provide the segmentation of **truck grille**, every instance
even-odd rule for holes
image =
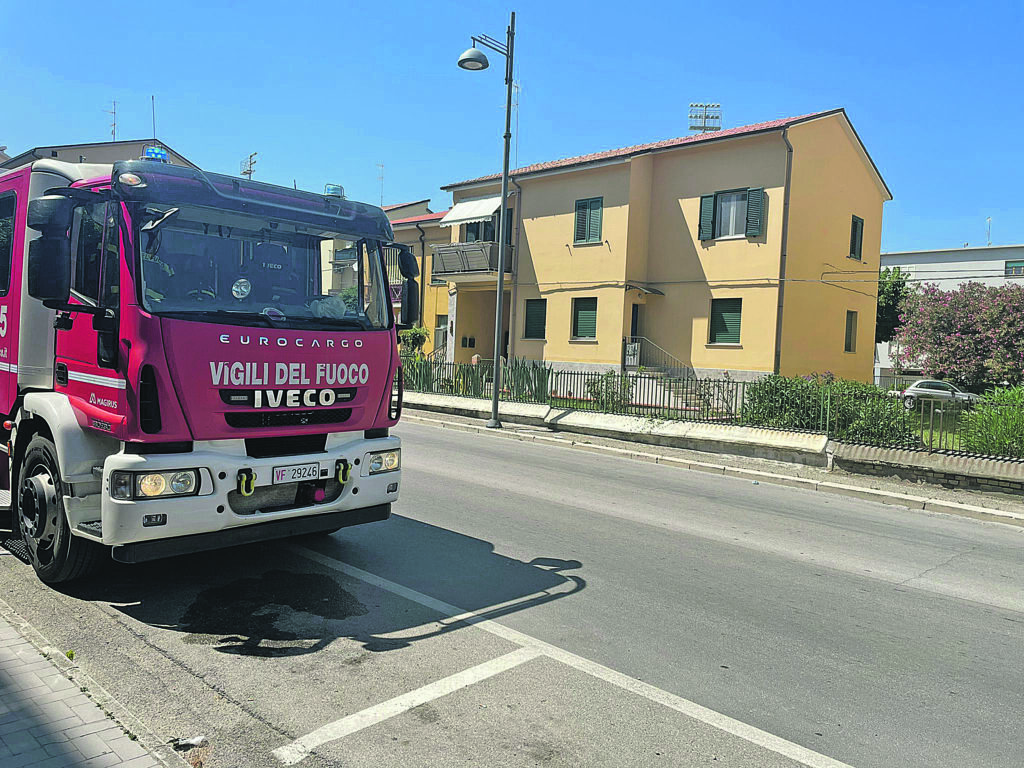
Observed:
[[[245,497],[236,489],[228,492],[228,503],[235,514],[243,515],[290,510],[296,508],[317,506],[337,501],[344,487],[334,478],[323,480],[312,480],[268,486],[257,487],[251,496]],[[316,490],[323,490],[323,497],[321,501],[316,500]]]
[[[316,434],[254,438],[249,438],[245,440],[246,453],[249,457],[258,458],[307,454],[322,452],[326,449],[327,433]]]
[[[288,426],[300,426],[338,424],[346,422],[351,417],[351,408],[335,408],[333,409],[316,409],[297,411],[263,411],[229,412],[224,414],[227,425],[234,428],[264,428]]]

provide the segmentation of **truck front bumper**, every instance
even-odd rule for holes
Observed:
[[[401,441],[394,436],[365,440],[360,433],[358,438],[332,434],[325,451],[307,454],[254,458],[245,454],[244,441],[231,440],[196,443],[192,453],[158,454],[117,453],[106,458],[103,469],[102,518],[102,543],[114,547],[114,558],[130,562],[272,538],[321,531],[386,518],[398,496],[401,480],[401,469],[370,474],[370,453],[400,449]],[[198,469],[199,495],[126,500],[111,497],[111,473],[117,471],[140,473]],[[334,478],[332,489],[321,502],[298,492],[292,497],[302,507],[281,502],[289,496],[287,484],[273,485],[274,467],[319,463],[322,478]],[[252,495],[243,497],[239,493],[239,471],[253,476]],[[346,482],[337,483],[336,470],[343,459],[351,468]],[[270,511],[259,509],[263,497]]]

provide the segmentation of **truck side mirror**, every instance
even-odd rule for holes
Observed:
[[[27,226],[44,234],[54,237],[62,235],[66,237],[71,226],[75,204],[73,200],[68,197],[59,195],[46,195],[30,201],[28,206],[27,221]]]
[[[407,279],[419,277],[419,269],[416,258],[408,246],[400,244],[396,244],[399,250],[398,258],[399,260],[399,270],[402,276]]]
[[[66,234],[54,237],[45,235],[30,242],[28,260],[28,294],[34,298],[47,302],[67,303],[70,296],[71,274],[71,253],[70,242]]]
[[[400,329],[410,328],[413,327],[419,318],[419,291],[417,281],[410,277],[403,282],[402,295],[401,312],[399,324]]]

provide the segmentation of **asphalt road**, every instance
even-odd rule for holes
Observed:
[[[1024,530],[553,447],[405,424],[399,431],[405,441],[402,498],[391,520],[320,537],[129,567],[112,565],[100,578],[58,592],[42,586],[16,557],[0,556],[0,596],[60,650],[73,649],[82,668],[164,738],[207,735],[206,766],[636,765],[811,766],[995,768],[1024,765]]]

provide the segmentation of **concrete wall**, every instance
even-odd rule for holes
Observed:
[[[792,126],[788,134],[794,148],[789,219],[788,250],[784,296],[780,373],[791,376],[829,371],[841,377],[868,382],[873,379],[874,340],[879,260],[883,201],[888,197],[871,171],[854,135],[840,114]],[[854,214],[864,220],[862,261],[849,259],[851,223]],[[847,310],[858,312],[857,345],[854,353],[844,352]]]

